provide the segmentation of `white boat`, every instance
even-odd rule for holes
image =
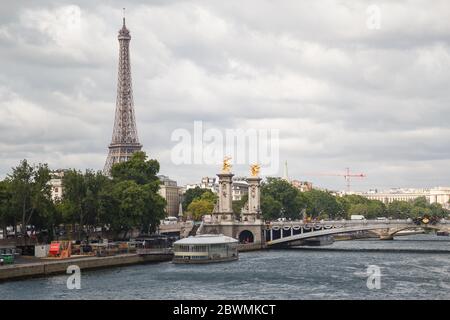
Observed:
[[[176,241],[173,246],[173,250],[174,254],[173,263],[196,264],[220,262],[238,260],[238,252],[237,248],[238,240],[221,234],[205,234],[203,235],[192,236]]]

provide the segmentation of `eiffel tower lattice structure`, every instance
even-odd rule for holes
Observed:
[[[142,145],[139,142],[136,125],[133,99],[129,49],[129,46],[131,38],[130,33],[125,24],[125,17],[123,17],[123,27],[119,30],[118,38],[120,47],[119,56],[118,76],[117,95],[115,117],[112,140],[109,146],[109,151],[103,171],[108,176],[112,167],[116,163],[123,162],[129,160],[133,153],[142,149]]]

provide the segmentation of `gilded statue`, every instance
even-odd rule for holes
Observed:
[[[251,176],[253,177],[257,177],[259,175],[260,169],[260,165],[258,164],[254,164],[250,166],[251,170]]]
[[[223,165],[222,170],[223,173],[230,173],[231,169],[232,166],[230,162],[231,158],[231,157],[226,156],[223,161]]]

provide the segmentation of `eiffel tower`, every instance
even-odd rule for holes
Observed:
[[[129,50],[129,46],[131,38],[130,33],[125,24],[125,17],[123,17],[123,26],[119,31],[118,38],[120,47],[119,56],[117,96],[114,126],[113,129],[112,140],[109,146],[109,151],[104,168],[104,174],[109,175],[113,164],[129,160],[133,153],[141,150],[142,146],[139,142],[136,125],[133,98]]]

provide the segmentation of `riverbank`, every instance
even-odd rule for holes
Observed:
[[[165,253],[161,252],[147,255],[129,254],[122,254],[113,256],[101,257],[73,257],[66,259],[36,259],[12,265],[0,266],[0,282],[30,278],[50,276],[60,274],[65,274],[69,265],[76,265],[82,270],[91,270],[117,267],[140,264],[147,263],[156,263],[160,262],[171,261],[173,257],[173,253]],[[262,250],[265,248],[260,244],[238,244],[238,251],[242,252]]]
[[[169,300],[173,299],[188,300],[212,299],[222,301],[233,301],[237,299],[251,300],[306,299],[319,299],[336,300],[341,299],[374,300],[397,299],[432,300],[450,299],[449,274],[450,254],[418,253],[404,251],[409,249],[424,250],[449,250],[450,239],[429,234],[398,238],[392,241],[367,240],[359,241],[337,241],[329,248],[344,249],[369,249],[355,252],[347,251],[322,251],[318,246],[310,250],[264,250],[240,253],[239,260],[227,263],[216,263],[197,265],[184,265],[167,262],[132,265],[127,267],[106,269],[96,271],[82,272],[81,290],[71,290],[67,288],[68,274],[18,281],[7,281],[0,284],[0,300],[20,299],[45,300],[71,300],[124,299],[131,300],[142,299]],[[381,288],[373,290],[367,289],[368,269],[372,264],[381,268]],[[391,252],[385,252],[379,249],[386,249]]]
[[[241,252],[255,251],[262,250],[266,249],[266,246],[264,244],[258,243],[249,243],[247,244],[238,244],[237,247],[238,251]]]
[[[0,282],[11,280],[15,280],[36,277],[43,277],[58,274],[65,274],[69,265],[76,265],[82,270],[90,270],[139,264],[148,263],[154,263],[168,261],[172,260],[173,254],[160,252],[141,256],[137,254],[122,254],[113,256],[101,257],[76,257],[60,260],[53,260],[41,259],[37,262],[9,265],[0,267]]]

